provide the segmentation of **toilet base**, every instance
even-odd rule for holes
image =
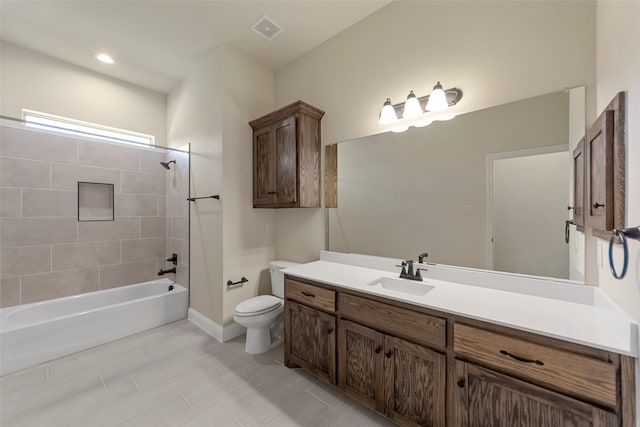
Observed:
[[[284,336],[284,318],[283,307],[280,307],[276,312],[268,313],[269,317],[242,318],[234,317],[236,322],[247,328],[246,333],[246,338],[245,351],[250,354],[260,354],[270,350],[279,345],[282,344]]]
[[[283,342],[283,338],[281,337],[272,342],[271,336],[269,328],[248,328],[246,334],[246,338],[245,351],[250,354],[260,354],[275,348]]]

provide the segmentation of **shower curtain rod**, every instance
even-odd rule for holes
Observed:
[[[171,151],[175,151],[184,153],[188,153],[189,151],[176,148],[162,146],[154,144],[152,145],[114,137],[106,137],[102,135],[93,134],[89,132],[75,131],[52,125],[48,125],[28,122],[21,119],[3,115],[0,115],[0,119],[7,120],[19,123],[25,126],[28,126],[40,128],[59,130],[74,134],[77,134],[81,136],[89,136],[94,137],[108,141],[117,142],[123,142],[129,144],[133,144],[144,147],[159,149],[163,149]]]

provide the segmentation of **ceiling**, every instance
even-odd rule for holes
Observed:
[[[203,1],[117,0],[33,1],[0,0],[0,39],[162,93],[169,93],[198,62],[204,54],[224,42],[275,71],[389,3],[392,0],[349,0],[227,1],[207,0]],[[250,28],[265,14],[285,30],[270,43]],[[98,62],[93,56],[99,52],[106,52],[116,60],[116,64],[110,66]]]

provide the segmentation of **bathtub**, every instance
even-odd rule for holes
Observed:
[[[0,376],[115,340],[178,320],[186,318],[188,307],[188,290],[168,279],[164,278],[159,280],[51,300],[0,309]]]

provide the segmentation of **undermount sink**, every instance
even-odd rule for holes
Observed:
[[[411,281],[403,279],[397,279],[386,277],[382,277],[368,284],[371,286],[375,286],[394,291],[419,296],[424,296],[430,291],[434,289],[434,287],[423,282]]]

